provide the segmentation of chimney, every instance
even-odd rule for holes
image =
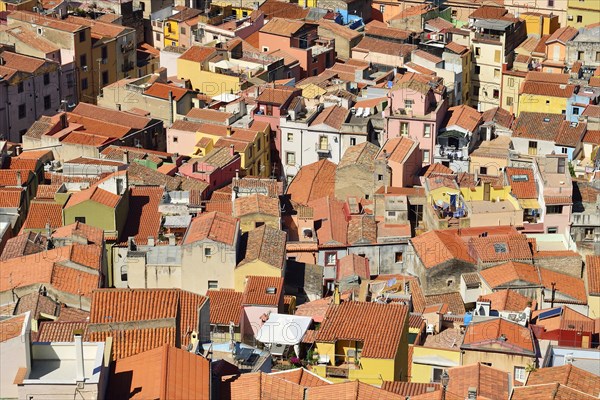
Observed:
[[[128,150],[124,150],[123,153],[123,163],[128,164]]]
[[[227,135],[229,138],[232,134],[232,130],[230,126],[228,126],[227,129]]]
[[[168,237],[168,242],[170,246],[175,246],[176,244],[176,239],[175,234],[169,234]]]
[[[22,152],[22,147],[20,146],[16,146],[15,149],[15,155],[19,156]]]
[[[235,171],[236,173],[236,177],[235,175],[236,179],[239,179],[239,169],[235,169],[237,170]]]
[[[336,284],[335,283],[333,298],[334,304],[339,305],[341,302],[341,298],[339,290],[339,286]]]
[[[76,382],[82,382],[85,380],[84,367],[83,344],[82,335],[82,330],[76,330],[73,332],[74,336],[75,351],[76,365]]]
[[[150,246],[154,246],[155,244],[155,240],[153,236],[148,236],[147,245]]]
[[[468,392],[467,399],[470,400],[476,400],[477,398],[477,388],[475,387],[470,387],[468,388]]]
[[[230,156],[234,156],[235,151],[234,149],[234,145],[232,144],[228,147],[230,147]]]
[[[16,186],[21,187],[22,185],[22,180],[21,173],[20,171],[16,171]]]
[[[5,65],[5,61],[3,57],[0,57],[0,65],[3,65],[1,66]]]

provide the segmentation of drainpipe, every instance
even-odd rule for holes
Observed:
[[[174,117],[173,96],[173,95],[172,91],[169,91],[168,99],[169,101],[169,108],[170,112],[169,119],[169,126],[173,125]]]

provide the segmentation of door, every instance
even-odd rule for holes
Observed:
[[[486,201],[490,201],[491,187],[490,183],[484,183],[484,189],[483,200]]]

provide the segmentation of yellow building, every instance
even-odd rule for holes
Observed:
[[[585,26],[599,22],[600,8],[600,1],[596,0],[568,0],[567,13],[567,25],[578,29]]]
[[[253,125],[247,129],[228,127],[220,125],[202,124],[199,131],[196,132],[196,145],[192,156],[203,156],[209,153],[213,148],[233,146],[234,150],[240,154],[241,162],[241,167],[247,175],[264,177],[268,177],[271,173],[270,152],[270,148],[271,130],[268,122],[254,121]]]
[[[524,112],[532,112],[554,114],[566,114],[568,99],[574,95],[575,85],[565,84],[558,84],[524,81],[519,98],[518,111],[514,114],[517,116]]]
[[[507,70],[502,72],[502,87],[503,89],[501,93],[501,108],[513,114],[518,114],[519,110],[519,95],[520,89],[526,77],[526,72],[522,71]]]
[[[426,346],[413,346],[413,352],[411,368],[411,382],[422,383],[439,382],[439,378],[444,369],[459,366],[461,365],[461,353],[459,347],[461,342],[457,342],[455,348],[428,347]],[[454,331],[454,329],[448,329],[437,335],[432,335],[427,338],[433,338],[442,335],[448,331]]]
[[[523,12],[518,17],[526,23],[526,29],[527,35],[550,35],[560,27],[559,19],[559,15],[536,13],[538,12]]]
[[[164,46],[179,46],[179,23],[177,20],[169,19],[163,24],[164,30]]]
[[[327,362],[327,365],[321,364],[313,367],[313,372],[333,382],[349,380],[358,380],[365,383],[379,385],[384,381],[398,381],[407,379],[408,331],[408,308],[400,305],[393,306],[378,303],[350,301],[334,305],[330,307],[322,324],[315,337],[315,350],[320,360]]]
[[[589,254],[586,258],[587,281],[588,287],[588,301],[589,311],[588,316],[591,318],[600,318],[600,255],[593,256]]]
[[[278,197],[271,197],[260,194],[253,194],[249,196],[239,197],[234,200],[233,207],[233,215],[240,220],[240,227],[243,234],[263,225],[267,225],[275,229],[281,229],[281,211]]]
[[[33,9],[37,4],[37,0],[30,0],[14,1],[0,0],[0,12],[15,11],[33,11]]]
[[[246,277],[254,276],[282,277],[284,273],[286,254],[285,254],[287,234],[279,229],[275,229],[266,225],[263,225],[247,233],[247,238],[246,253],[244,258],[236,267],[234,273],[234,288],[238,291],[243,291],[246,285]]]

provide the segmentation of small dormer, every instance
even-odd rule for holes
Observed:
[[[491,306],[491,302],[486,300],[480,300],[476,302],[476,306],[474,311],[474,315],[479,316],[490,316]]]

